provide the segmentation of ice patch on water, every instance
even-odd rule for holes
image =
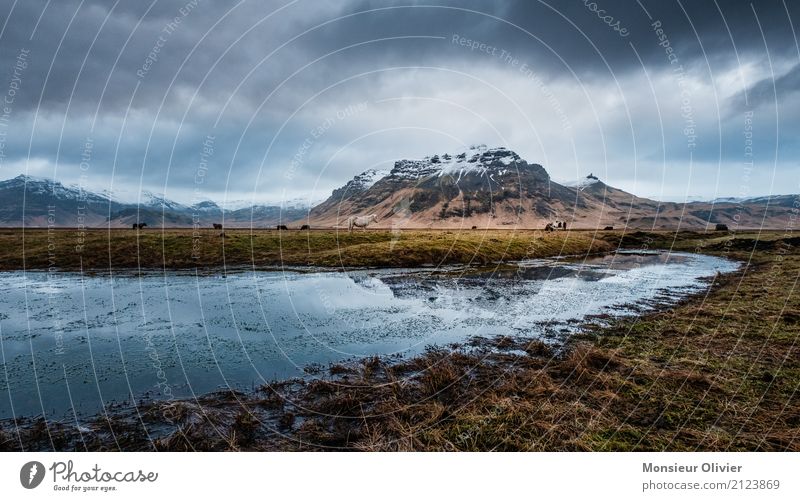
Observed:
[[[0,273],[0,311],[9,312],[0,325],[8,380],[0,379],[0,417],[10,417],[10,393],[17,414],[28,415],[43,413],[35,388],[38,381],[46,411],[61,415],[70,408],[65,376],[79,413],[95,413],[104,402],[128,400],[131,388],[136,397],[163,398],[164,383],[178,396],[211,391],[226,385],[243,389],[274,379],[305,376],[303,367],[372,355],[414,355],[430,344],[446,345],[479,336],[507,335],[546,338],[574,331],[590,314],[633,315],[657,302],[670,303],[707,287],[707,277],[736,270],[738,264],[715,257],[687,254],[619,254],[580,261],[538,260],[486,271],[458,268],[431,270],[369,270],[350,274],[339,272],[246,272],[224,275],[161,274],[106,277],[63,273],[50,277],[45,273]]]

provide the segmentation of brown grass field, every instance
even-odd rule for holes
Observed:
[[[274,230],[225,229],[223,238],[219,230],[159,229],[132,230],[128,229],[97,230],[43,229],[26,230],[0,229],[0,269],[60,270],[179,269],[238,267],[320,266],[333,267],[388,267],[453,264],[480,264],[552,256],[606,252],[614,249],[610,243],[586,231],[544,233],[540,231],[470,230],[461,231],[413,230],[395,232],[384,230],[357,230],[350,233],[345,230],[280,231]]]
[[[431,349],[423,356],[399,362],[371,358],[354,365],[332,365],[323,377],[305,381],[281,381],[249,393],[221,392],[193,401],[151,402],[135,412],[121,409],[85,425],[91,430],[80,434],[68,423],[48,423],[32,418],[0,427],[0,450],[299,450],[532,451],[687,450],[800,451],[800,299],[797,289],[800,272],[800,238],[784,232],[717,233],[577,232],[546,234],[530,232],[403,232],[398,236],[378,231],[336,235],[332,232],[251,233],[230,231],[226,240],[204,239],[199,260],[190,257],[191,239],[185,232],[152,230],[138,236],[129,232],[99,232],[87,238],[82,260],[68,253],[71,242],[60,241],[56,254],[62,269],[152,266],[183,267],[228,265],[398,266],[449,263],[482,263],[544,256],[609,251],[617,248],[668,249],[725,256],[745,263],[737,273],[716,277],[707,292],[690,298],[669,309],[603,324],[590,322],[560,350],[523,338],[485,338],[460,346]],[[26,232],[26,268],[46,267],[47,233]],[[22,236],[17,231],[0,233],[3,269],[20,268]]]

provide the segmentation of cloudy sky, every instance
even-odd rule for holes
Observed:
[[[272,201],[300,197],[320,198],[367,168],[389,168],[395,160],[459,150],[480,143],[513,149],[530,162],[542,163],[555,180],[572,180],[591,172],[612,184],[640,195],[669,200],[800,192],[800,49],[795,34],[800,28],[800,5],[794,1],[681,0],[514,1],[242,0],[0,0],[0,59],[4,76],[0,88],[0,179],[26,173],[118,193],[122,199],[145,189],[182,201],[195,199]]]

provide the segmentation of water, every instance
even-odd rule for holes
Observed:
[[[308,376],[307,368],[370,355],[412,356],[431,344],[443,345],[479,336],[510,335],[560,340],[591,314],[629,315],[707,288],[707,277],[737,269],[735,263],[715,257],[677,254],[618,254],[584,261],[539,260],[493,270],[372,270],[352,272],[245,272],[205,275],[186,273],[100,276],[71,273],[0,272],[0,418],[45,414],[57,418],[97,413],[104,404],[197,395],[225,387],[245,389],[276,379]]]

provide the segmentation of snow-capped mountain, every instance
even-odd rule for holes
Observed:
[[[203,201],[195,204],[190,207],[189,210],[194,213],[209,214],[222,214],[222,208],[216,203],[212,201],[208,200],[209,201]]]
[[[376,182],[389,174],[389,171],[383,170],[369,169],[354,177],[352,181],[354,187],[358,186],[358,189],[365,190],[373,186]]]
[[[310,211],[309,220],[316,225],[336,225],[350,214],[374,213],[385,219],[384,224],[425,226],[454,224],[463,219],[494,218],[498,215],[527,213],[536,218],[546,218],[557,213],[557,209],[540,202],[545,196],[566,199],[573,195],[563,187],[551,185],[549,176],[541,165],[528,163],[513,151],[503,148],[491,148],[481,145],[459,152],[438,154],[418,159],[404,159],[396,161],[388,174],[376,180],[373,172],[366,172],[356,177],[341,188],[334,190],[333,196]],[[369,177],[370,184],[360,182],[363,177]]]
[[[341,226],[350,215],[376,214],[380,221],[373,226],[388,228],[510,227],[543,228],[547,222],[567,221],[570,228],[603,228],[607,226],[647,229],[702,229],[721,223],[737,228],[784,228],[797,203],[798,195],[739,198],[718,198],[713,201],[661,202],[639,197],[608,185],[592,174],[573,182],[554,182],[542,165],[528,162],[511,150],[480,145],[461,152],[436,154],[420,159],[399,159],[389,171],[369,169],[355,176],[321,203],[302,198],[255,204],[244,201],[225,201],[221,204],[208,200],[184,204],[155,193],[95,193],[49,179],[23,176],[0,182],[0,226],[126,227],[143,222],[149,226],[188,227],[221,223],[229,227],[269,227],[279,224],[326,227]]]
[[[78,185],[65,186],[61,182],[48,178],[26,175],[20,175],[10,179],[0,182],[0,191],[5,191],[24,190],[27,196],[45,196],[53,200],[79,200],[106,201],[108,197],[84,190]]]
[[[7,226],[79,226],[84,225],[91,226],[106,220],[109,212],[118,210],[121,205],[105,196],[84,190],[78,186],[66,186],[59,182],[51,179],[21,175],[11,179],[0,181],[0,224]]]
[[[147,191],[143,191],[140,198],[135,202],[141,206],[157,208],[170,211],[183,211],[189,208],[185,205],[171,200],[162,195]]]
[[[271,226],[277,223],[301,218],[308,213],[309,202],[297,199],[271,204],[243,205],[235,210],[222,209],[215,201],[206,200],[195,203],[191,206],[177,202],[161,195],[147,191],[136,193],[115,190],[96,193],[75,185],[67,186],[55,180],[31,176],[21,175],[14,178],[0,182],[0,226],[55,227],[130,227],[133,223],[144,222],[150,227],[162,226],[189,227],[198,224],[209,226],[214,223],[224,223],[230,226]]]
[[[390,171],[389,176],[400,179],[418,179],[431,176],[449,176],[460,178],[467,174],[485,175],[496,171],[501,175],[512,169],[517,162],[521,162],[520,158],[515,152],[502,148],[489,149],[484,145],[471,147],[469,150],[453,154],[446,153],[423,158],[422,160],[401,160],[395,163],[394,168]]]
[[[308,210],[322,200],[314,200],[307,198],[294,198],[290,199],[264,202],[256,202],[252,200],[225,200],[220,203],[220,207],[229,212],[258,207],[281,207],[288,210],[291,209]]]
[[[376,214],[380,221],[373,226],[388,228],[508,227],[543,228],[547,222],[567,221],[571,228],[629,227],[646,229],[665,228],[704,229],[717,223],[729,224],[737,217],[740,227],[774,226],[780,221],[773,216],[784,217],[792,202],[791,197],[765,197],[748,199],[744,209],[735,203],[661,202],[639,197],[608,185],[591,173],[575,181],[561,183],[553,181],[541,165],[528,163],[512,150],[479,145],[462,152],[437,154],[419,159],[399,159],[387,174],[382,176],[373,171],[365,171],[334,191],[330,198],[313,208],[306,219],[312,226],[342,226],[347,217],[356,214]]]

